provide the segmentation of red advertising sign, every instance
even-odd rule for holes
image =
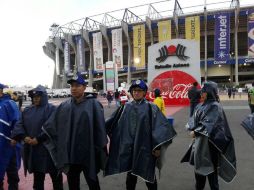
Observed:
[[[170,70],[172,71],[167,71],[160,74],[154,78],[149,87],[149,91],[147,95],[147,97],[150,101],[154,99],[154,94],[153,92],[155,88],[159,88],[161,90],[161,94],[164,100],[166,105],[189,105],[188,92],[189,88],[191,88],[194,81],[195,82],[196,81],[191,75],[185,72],[177,70]],[[200,85],[197,87],[200,88]]]

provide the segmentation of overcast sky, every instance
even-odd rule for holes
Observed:
[[[159,1],[160,0],[0,0],[0,22],[1,26],[0,33],[0,83],[11,85],[30,85],[35,86],[39,84],[51,86],[53,79],[53,73],[54,65],[53,61],[44,54],[42,47],[50,34],[49,28],[52,23],[64,24],[70,21],[100,13],[106,12],[127,7]],[[253,4],[254,6],[253,0],[241,0],[241,4]],[[189,0],[179,0],[182,7],[191,1]],[[196,1],[196,3],[200,4],[202,0],[191,0],[192,4]],[[173,7],[168,8],[173,10]]]

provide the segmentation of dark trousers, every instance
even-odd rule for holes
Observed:
[[[71,165],[67,174],[67,178],[69,189],[70,190],[80,190],[80,174],[83,170],[83,173],[89,188],[89,190],[100,190],[99,181],[97,176],[96,179],[96,180],[91,179],[88,175],[86,171],[82,166],[78,165]]]
[[[253,112],[254,114],[254,105],[253,104],[249,104],[249,106],[252,114]]]
[[[8,188],[8,190],[18,190],[18,186],[19,180],[17,164],[16,156],[15,152],[12,157],[6,170],[7,176],[7,181],[9,185]],[[2,186],[3,184],[0,185]],[[1,190],[1,187],[0,188]]]
[[[198,102],[191,102],[190,105],[190,116],[191,118],[194,112],[195,107],[200,103]]]
[[[56,190],[63,190],[63,183],[62,174],[58,174],[57,170],[54,171],[49,173],[50,176],[53,184],[53,189]],[[44,190],[45,173],[39,172],[34,172],[33,174],[34,178],[34,182],[33,187],[34,190]]]
[[[207,176],[208,178],[209,183],[210,187],[211,190],[219,190],[218,178],[217,171],[216,171],[212,173]],[[203,190],[205,186],[206,182],[206,176],[198,175],[200,174],[195,173],[196,185],[196,190]]]
[[[137,176],[131,174],[131,172],[129,172],[127,173],[126,186],[126,190],[135,190],[136,185],[137,183]],[[157,190],[157,182],[156,177],[154,183],[152,183],[146,182],[146,187],[147,185],[148,190]]]

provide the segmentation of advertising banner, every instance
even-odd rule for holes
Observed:
[[[249,10],[248,13],[248,55],[250,58],[254,58],[254,10]]]
[[[229,62],[230,56],[230,14],[228,13],[220,13],[215,15],[215,25],[214,48],[214,52],[215,64],[226,64]]]
[[[105,71],[106,87],[107,91],[113,91],[115,90],[115,86],[114,79],[115,79],[114,74],[114,65],[113,61],[109,61],[105,63]]]
[[[159,43],[164,41],[171,40],[171,20],[168,20],[164,21],[159,21],[158,24],[158,35]]]
[[[187,17],[185,20],[185,36],[186,34],[185,38],[189,40],[195,40],[200,41],[200,18],[199,16],[195,16],[193,17]]]
[[[98,33],[93,33],[93,45],[94,61],[94,70],[97,71],[102,71],[103,69],[103,49],[102,40],[102,36],[101,32],[96,32]]]
[[[149,92],[147,98],[153,101],[154,97],[153,92],[155,88],[159,88],[166,105],[189,105],[188,91],[194,81],[196,81],[200,84],[201,80],[200,63],[200,51],[199,42],[194,40],[176,39],[172,40],[163,42],[149,46],[148,51],[148,78]]]
[[[114,29],[116,30],[112,30],[112,51],[113,61],[117,66],[117,68],[123,68],[123,53],[122,46],[123,48],[122,41],[122,29]]]
[[[55,53],[56,59],[55,57],[56,61],[55,60],[56,63],[55,65],[56,69],[56,75],[60,75],[60,62],[59,53],[59,49],[60,48],[56,47]]]
[[[85,61],[85,56],[84,41],[81,37],[82,36],[76,36],[76,40],[77,52],[76,56],[78,57],[76,57],[77,63],[77,69],[79,73],[84,74],[86,70]]]
[[[70,46],[68,42],[66,41],[64,41],[64,70],[65,74],[68,74],[66,75],[70,74]]]
[[[133,26],[133,49],[134,47],[133,53],[134,51],[133,59],[134,63],[134,67],[136,67],[136,69],[144,69],[145,67],[145,25],[141,24],[143,25],[139,25]]]

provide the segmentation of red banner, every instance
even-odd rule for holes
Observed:
[[[160,74],[156,77],[153,80],[150,84],[149,89],[149,91],[147,95],[147,99],[152,100],[154,99],[154,94],[153,92],[155,88],[159,88],[161,91],[161,96],[162,96],[164,100],[166,105],[189,105],[188,92],[189,88],[191,88],[193,83],[193,82],[197,81],[190,75],[182,71],[176,70],[171,70],[173,71],[168,71]],[[197,87],[200,88],[200,85]]]

